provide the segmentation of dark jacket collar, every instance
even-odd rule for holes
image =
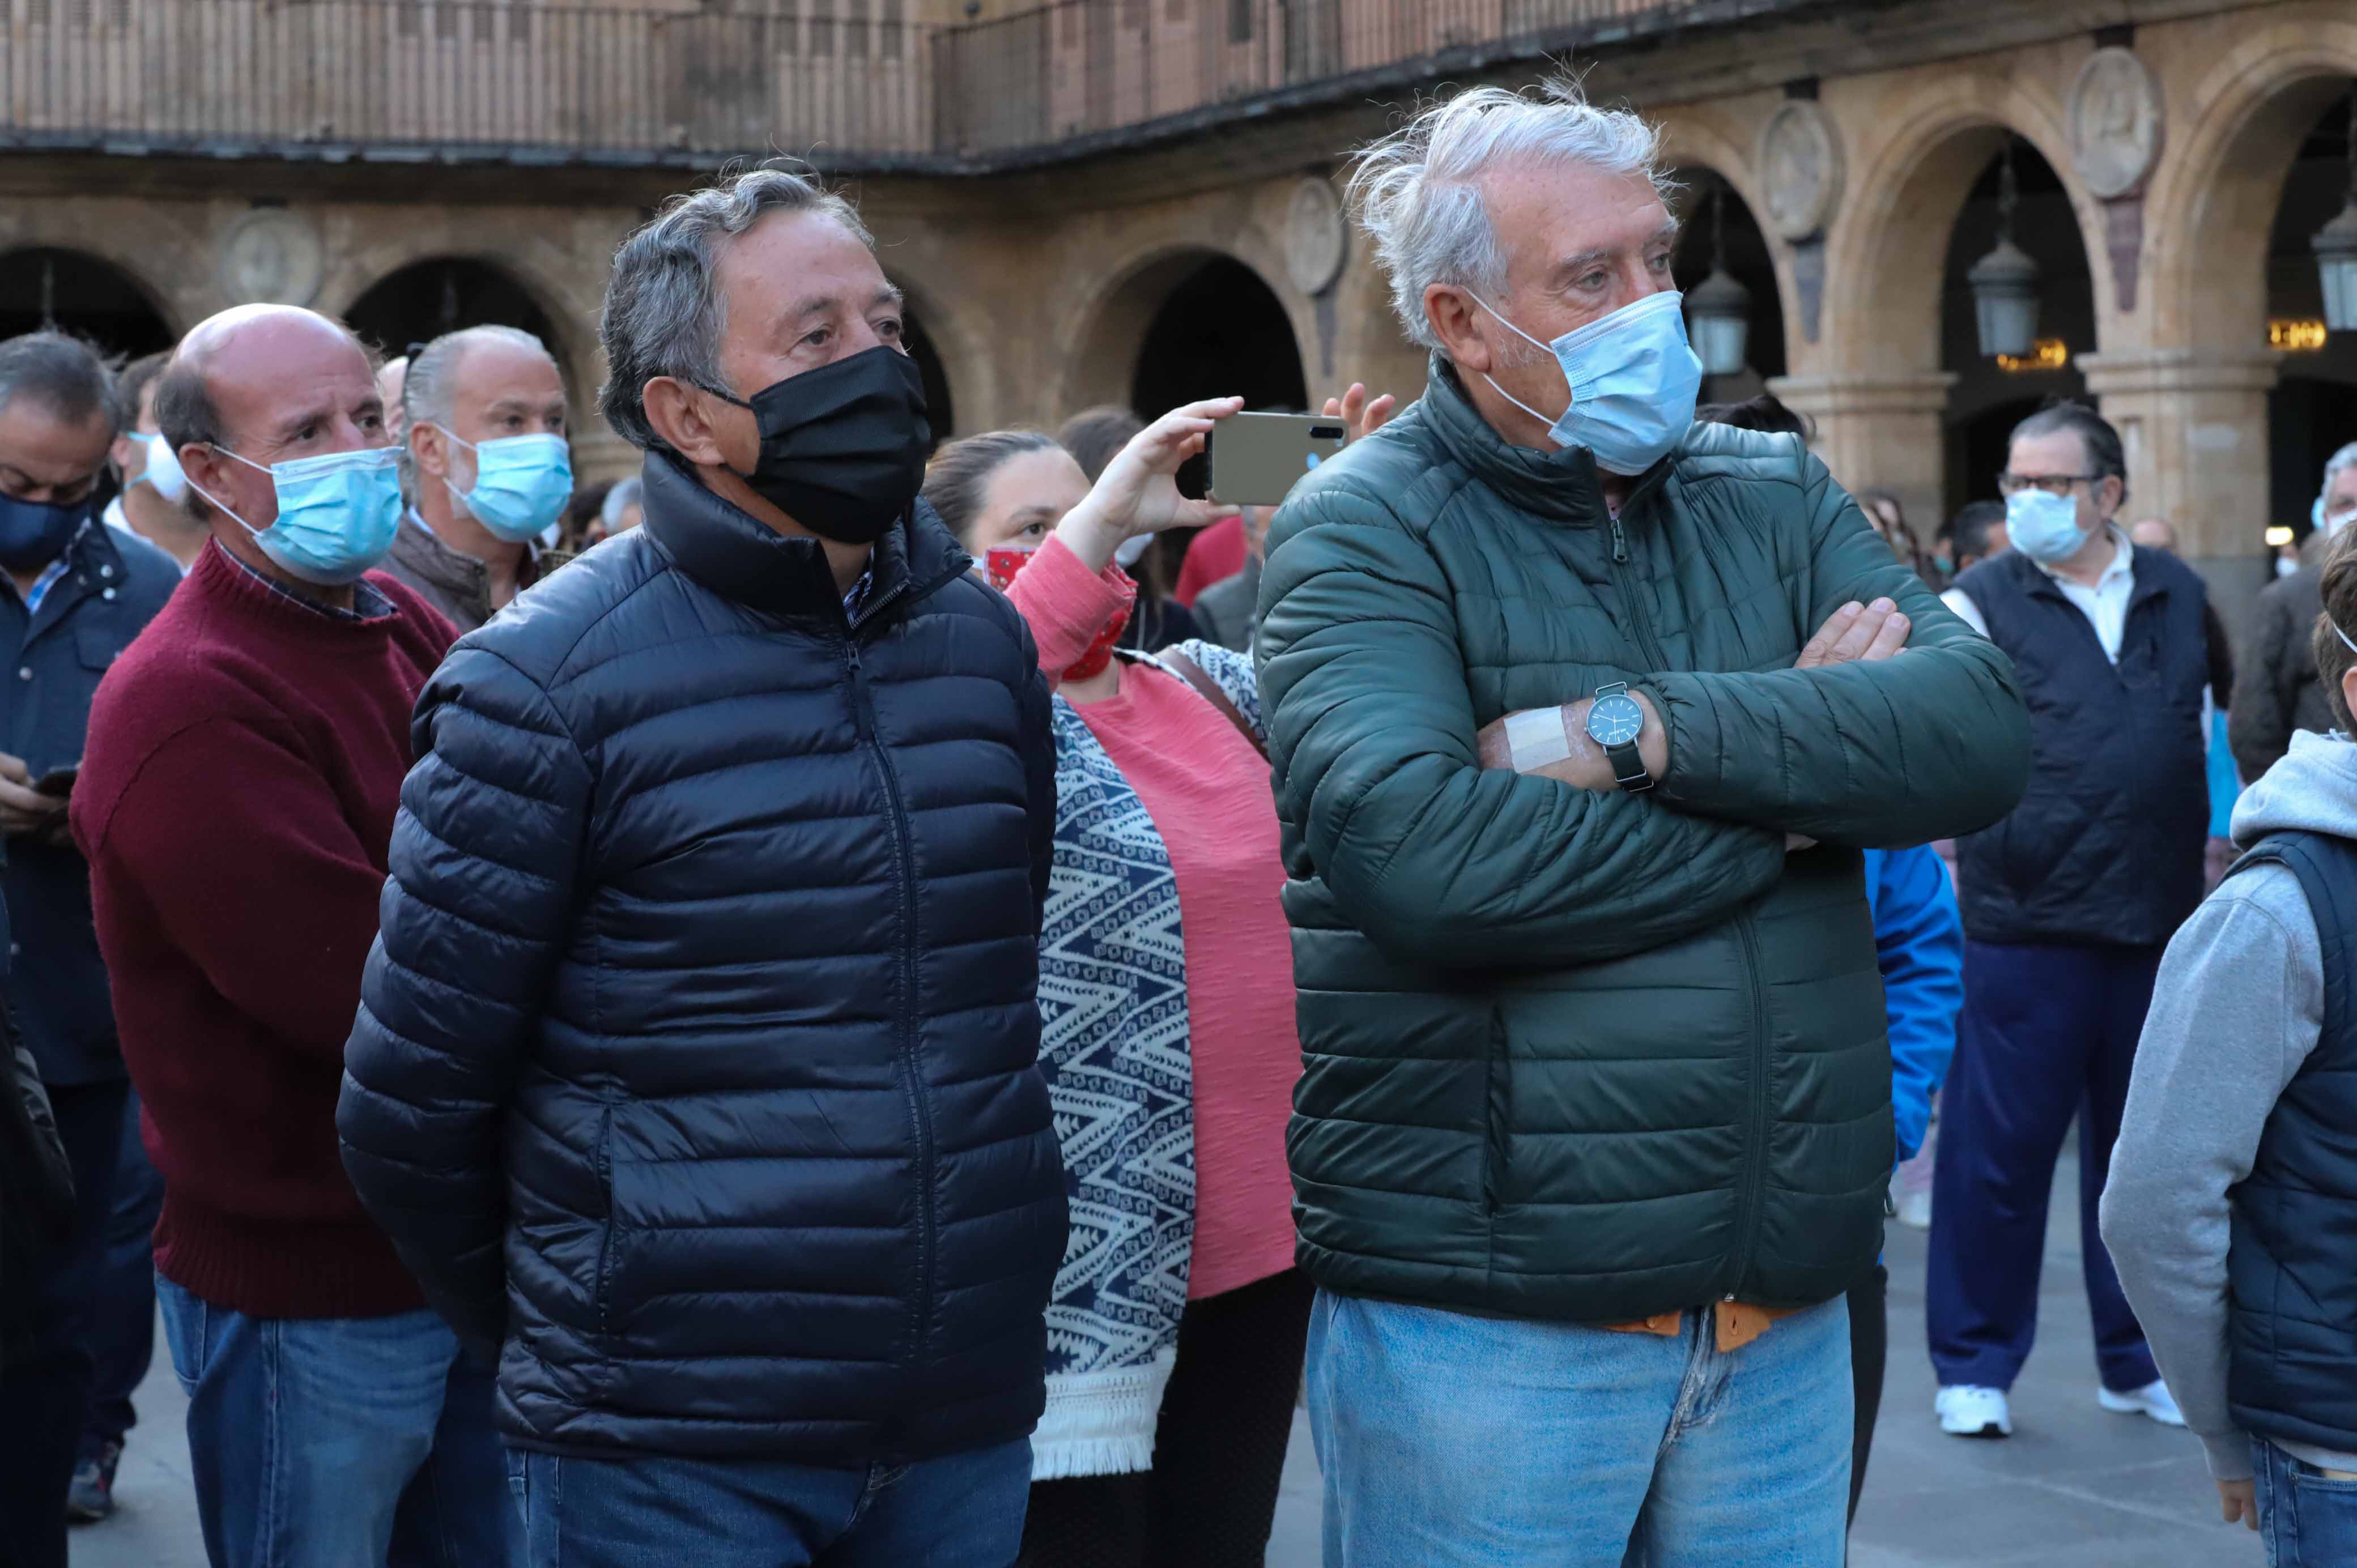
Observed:
[[[81,598],[124,586],[128,568],[113,532],[94,515],[72,534],[60,556],[66,569],[45,593],[38,607],[27,616],[27,636],[63,620]]]
[[[477,625],[489,618],[490,567],[483,560],[453,548],[437,535],[417,508],[407,508],[387,560],[474,611]],[[527,542],[518,578],[519,589],[536,582],[541,551],[537,541]]]
[[[1572,525],[1602,526],[1610,520],[1596,466],[1588,450],[1577,447],[1544,453],[1511,445],[1491,428],[1463,389],[1452,362],[1435,353],[1423,402],[1437,439],[1448,454],[1517,510]],[[1624,513],[1660,486],[1677,453],[1674,452],[1632,483]]]
[[[644,521],[649,538],[672,564],[725,598],[775,615],[842,622],[842,596],[818,540],[783,537],[706,489],[681,459],[666,452],[650,451],[642,465]],[[929,594],[972,564],[929,504],[920,499],[874,545],[862,620]]]

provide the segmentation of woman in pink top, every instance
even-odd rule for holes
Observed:
[[[1278,840],[1252,664],[1226,649],[1189,640],[1158,657],[1114,651],[1136,592],[1114,558],[1128,538],[1202,521],[1219,509],[1179,498],[1171,476],[1239,399],[1178,409],[1135,438],[1092,488],[1072,457],[1044,434],[1007,431],[952,444],[935,456],[923,493],[1026,618],[1057,694],[1059,824],[1039,960],[1043,1057],[1067,1166],[1071,1232],[1048,1316],[1049,1395],[1034,1446],[1034,1482],[1023,1562],[1031,1568],[1259,1565],[1265,1550],[1302,1364],[1311,1287],[1295,1269],[1285,1132],[1300,1061]]]

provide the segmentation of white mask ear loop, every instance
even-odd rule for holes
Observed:
[[[1496,319],[1534,346],[1553,355],[1552,347],[1534,338],[1468,289],[1465,294]],[[1493,378],[1483,372],[1484,379],[1498,393],[1527,414],[1552,429],[1561,416],[1551,418],[1514,397],[1496,382]]]
[[[2328,616],[2327,620],[2344,645],[2353,653],[2357,653],[2357,640],[2352,640],[2348,634],[2340,626],[2337,621]]]
[[[231,509],[196,484],[192,477],[187,478],[188,489],[239,523],[251,535],[258,539],[261,533]],[[267,466],[257,464],[215,443],[206,442],[216,453],[267,473],[271,471]]]

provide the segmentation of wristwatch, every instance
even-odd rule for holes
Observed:
[[[1637,742],[1644,725],[1644,710],[1628,693],[1627,682],[1615,682],[1600,688],[1594,695],[1586,721],[1587,735],[1604,749],[1619,785],[1631,794],[1652,789],[1655,782],[1642,761]]]

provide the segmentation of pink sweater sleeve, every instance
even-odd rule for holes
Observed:
[[[1102,574],[1092,575],[1061,541],[1051,535],[1015,577],[1006,593],[1029,627],[1038,648],[1040,667],[1052,684],[1060,681],[1062,671],[1085,655],[1091,643],[1115,613],[1134,604],[1136,585],[1112,564]]]

